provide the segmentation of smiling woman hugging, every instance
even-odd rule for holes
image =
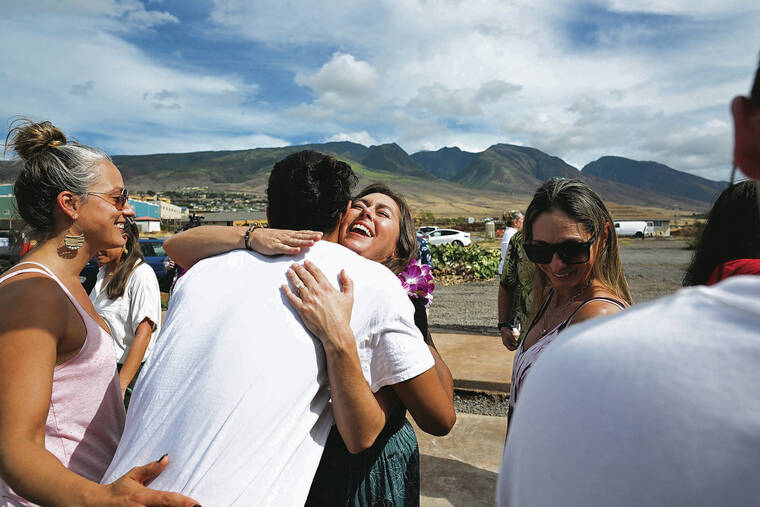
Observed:
[[[523,247],[528,258],[536,267],[533,283],[533,307],[530,312],[533,316],[529,328],[515,354],[509,402],[509,419],[519,399],[520,390],[529,370],[544,349],[566,327],[593,318],[617,313],[632,303],[630,291],[622,269],[612,217],[599,196],[583,182],[570,179],[551,179],[539,187],[526,211],[523,229],[524,239]]]

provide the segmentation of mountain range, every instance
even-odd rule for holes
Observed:
[[[472,199],[481,194],[526,201],[542,181],[554,177],[576,178],[585,181],[606,200],[625,205],[699,210],[707,208],[727,183],[713,181],[674,169],[656,162],[643,162],[620,157],[606,156],[588,164],[581,171],[561,159],[534,148],[507,144],[496,144],[479,153],[467,152],[455,147],[442,148],[436,151],[423,151],[409,155],[396,143],[368,146],[346,141],[295,146],[229,151],[209,151],[192,153],[114,156],[113,161],[120,168],[128,187],[146,190],[164,190],[207,185],[224,189],[264,190],[272,164],[291,153],[305,149],[330,153],[352,165],[362,184],[377,181],[384,182],[408,195],[412,204],[424,203],[425,196],[458,199]],[[17,170],[17,162],[0,161],[0,181],[13,181]]]

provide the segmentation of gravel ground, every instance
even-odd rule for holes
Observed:
[[[484,415],[506,417],[508,409],[508,398],[505,396],[498,396],[482,393],[477,393],[455,390],[454,404],[456,412]]]
[[[623,239],[620,244],[622,262],[635,302],[643,302],[673,293],[680,287],[684,272],[690,260],[692,252],[686,249],[686,241],[674,239],[659,239],[650,238],[643,240]],[[488,281],[471,282],[450,286],[437,286],[434,293],[434,300],[430,310],[429,322],[432,328],[461,330],[470,332],[496,335],[498,279],[493,279]]]

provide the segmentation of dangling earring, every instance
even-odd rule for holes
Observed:
[[[80,231],[78,235],[70,234],[66,234],[63,239],[64,245],[66,248],[72,251],[75,251],[79,249],[83,246],[85,242],[85,238],[84,234]]]
[[[126,243],[123,250],[123,255],[127,255],[129,252],[128,247],[127,249]]]

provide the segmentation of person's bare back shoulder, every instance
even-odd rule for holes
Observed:
[[[58,284],[47,276],[31,273],[24,273],[16,276],[0,285],[0,335],[15,329],[30,327],[60,332],[67,323],[70,303]]]

